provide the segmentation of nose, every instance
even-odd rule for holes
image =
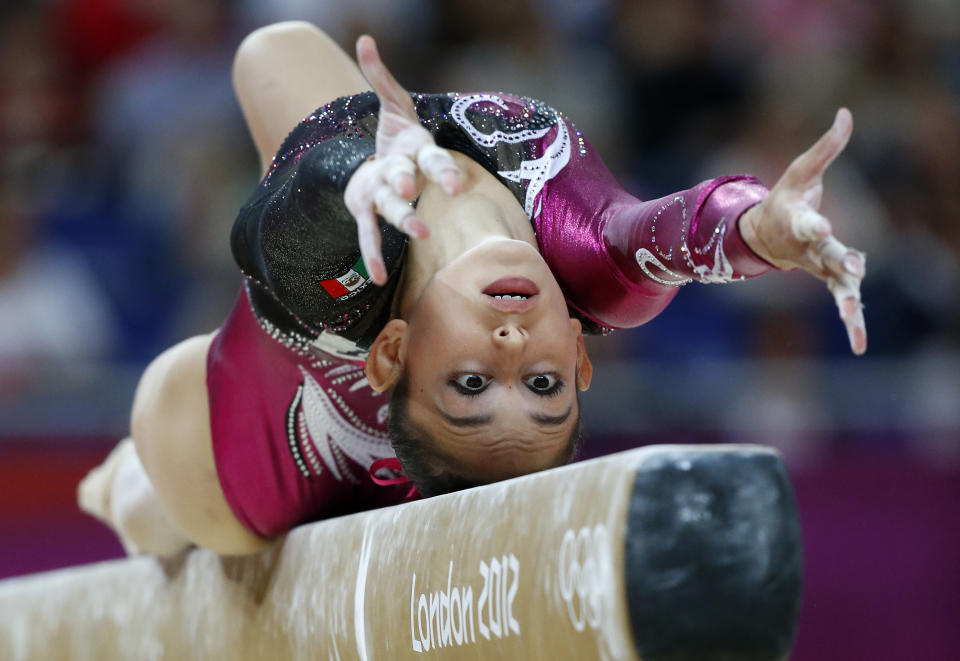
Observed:
[[[521,348],[525,345],[528,338],[528,332],[523,328],[514,324],[504,324],[494,329],[493,334],[493,341],[496,346],[506,349],[517,349]]]

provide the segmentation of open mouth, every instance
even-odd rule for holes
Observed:
[[[519,296],[528,298],[539,294],[539,287],[531,279],[516,276],[501,278],[491,283],[481,293],[492,296],[508,296],[512,297]]]
[[[495,308],[504,312],[526,312],[534,307],[539,293],[539,288],[532,280],[522,277],[508,277],[499,279],[489,284],[482,292],[488,303]]]

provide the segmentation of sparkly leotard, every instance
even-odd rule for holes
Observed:
[[[373,153],[379,104],[373,92],[334,100],[301,122],[286,139],[265,178],[238,215],[231,238],[234,255],[246,278],[234,309],[213,342],[208,358],[208,386],[215,460],[222,488],[237,518],[254,533],[270,538],[302,522],[401,501],[405,488],[375,486],[366,473],[375,459],[393,456],[386,431],[386,398],[368,388],[361,365],[367,349],[388,319],[404,261],[406,237],[384,223],[380,223],[388,284],[377,288],[363,269],[353,220],[343,203],[342,193],[351,174]],[[623,190],[576,127],[549,106],[531,99],[503,94],[412,95],[419,118],[440,146],[463,153],[483,166],[511,191],[531,219],[540,251],[564,292],[571,314],[583,320],[588,333],[641,325],[659,313],[687,281],[726,282],[756,275],[772,268],[746,247],[735,224],[743,211],[762,200],[768,191],[751,176],[717,178],[657,200],[642,202]]]

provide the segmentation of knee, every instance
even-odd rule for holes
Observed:
[[[268,53],[276,49],[277,44],[287,44],[293,41],[328,39],[325,33],[313,24],[306,21],[292,20],[272,24],[256,29],[244,38],[238,47],[234,59],[233,69],[235,78],[239,71],[259,60],[264,53]]]

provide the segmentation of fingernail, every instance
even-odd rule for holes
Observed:
[[[393,190],[402,198],[406,200],[410,198],[414,191],[414,184],[409,176],[404,174],[401,174],[394,177],[393,181],[391,182]]]
[[[843,258],[842,263],[844,270],[849,274],[858,277],[863,277],[863,266],[858,256],[853,253],[849,253]]]
[[[856,355],[860,355],[866,350],[866,340],[865,333],[862,328],[851,325],[847,325],[848,340],[852,353]]]
[[[409,215],[402,220],[399,226],[399,229],[410,236],[417,239],[426,238],[429,232],[428,227],[414,215]]]
[[[866,352],[867,344],[867,340],[865,330],[859,327],[854,329],[854,340],[853,352],[857,355],[861,355]]]
[[[419,220],[415,219],[411,221],[410,225],[414,235],[418,239],[423,239],[429,237],[429,228]]]
[[[383,276],[381,273],[381,266],[376,260],[365,260],[365,266],[368,273],[376,285],[377,284],[383,284],[384,280]]]
[[[830,234],[831,230],[831,227],[829,223],[823,219],[818,219],[815,224],[814,228],[816,232],[820,237],[824,237]]]
[[[459,172],[451,170],[447,170],[442,177],[443,187],[446,193],[453,196],[460,192],[460,181]]]

